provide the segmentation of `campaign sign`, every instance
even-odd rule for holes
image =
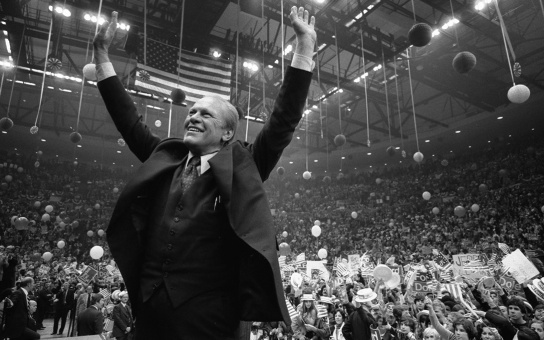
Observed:
[[[98,273],[93,267],[89,266],[88,265],[77,279],[87,285],[91,282]]]
[[[415,275],[415,279],[413,285],[413,289],[412,289],[414,292],[427,294],[427,293],[431,292],[427,283],[429,277],[425,274],[416,273]]]

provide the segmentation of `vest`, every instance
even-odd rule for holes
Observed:
[[[238,284],[236,280],[239,263],[237,247],[233,245],[240,241],[229,224],[225,208],[219,201],[217,186],[210,170],[198,177],[182,198],[181,196],[181,166],[172,175],[172,180],[162,181],[159,185],[164,187],[156,189],[170,194],[160,199],[153,206],[151,216],[157,216],[156,211],[164,211],[160,220],[155,221],[154,225],[148,225],[146,237],[147,246],[145,251],[140,282],[143,301],[147,301],[163,282],[174,308],[196,295],[204,293],[235,294]]]

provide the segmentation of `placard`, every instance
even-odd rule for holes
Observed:
[[[534,277],[540,274],[538,270],[531,261],[527,259],[519,249],[516,249],[515,251],[505,256],[502,260],[503,266],[507,269],[520,285],[521,284]]]
[[[93,280],[98,273],[99,272],[92,267],[91,266],[87,266],[78,278],[78,280],[87,285]]]

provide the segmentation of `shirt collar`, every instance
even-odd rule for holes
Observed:
[[[211,158],[215,156],[218,152],[217,150],[216,152],[200,156],[201,163],[200,168],[200,175],[206,172],[210,167],[209,163],[208,163]],[[185,166],[186,168],[189,161],[192,157],[196,157],[198,156],[194,156],[190,151]]]
[[[26,294],[24,295],[28,296],[28,292],[25,288],[21,287],[21,290]]]

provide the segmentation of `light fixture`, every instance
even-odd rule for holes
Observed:
[[[49,5],[48,10],[49,8],[49,11],[53,12],[53,9],[56,13],[64,15],[66,17],[70,17],[71,15],[71,11],[67,8],[59,5],[55,5],[53,8],[53,5]]]
[[[499,120],[502,120],[503,118],[504,117],[500,116],[496,118]]]
[[[121,151],[119,150],[116,151],[118,152],[116,153],[121,154]]]
[[[345,159],[345,156],[342,156],[341,158],[342,160]]]
[[[293,161],[290,161],[289,164],[293,164]]]
[[[455,133],[457,134],[461,133],[461,130],[456,130]]]
[[[429,143],[431,141],[427,139],[427,140],[424,141],[427,143]]]
[[[316,163],[319,161],[317,159],[313,161]]]
[[[42,142],[46,142],[46,140],[45,139],[41,139]]]
[[[369,152],[366,154],[370,156],[370,155],[373,153]]]
[[[214,58],[218,58],[221,57],[221,52],[220,52],[216,50],[215,49],[212,53],[212,55]]]

